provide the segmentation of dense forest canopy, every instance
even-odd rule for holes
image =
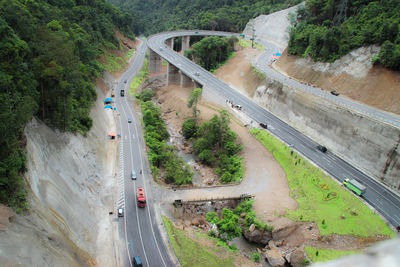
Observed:
[[[158,32],[185,29],[215,30],[237,32],[242,31],[249,20],[256,17],[261,14],[267,14],[290,7],[303,1],[300,0],[203,0],[108,0],[112,3],[118,6],[123,10],[132,14],[136,14],[136,17],[142,20],[141,25],[143,25],[143,29],[135,29],[135,33],[153,34]]]
[[[23,135],[24,126],[35,114],[50,126],[66,131],[87,133],[92,124],[92,120],[88,115],[96,97],[93,82],[103,70],[97,59],[102,56],[105,47],[119,46],[114,34],[116,27],[132,37],[135,23],[133,16],[123,13],[117,8],[104,0],[0,0],[0,95],[2,107],[0,114],[1,121],[0,132],[1,136],[0,169],[0,202],[15,207],[23,208],[26,204],[25,200],[26,196],[22,174],[25,168],[25,143]]]
[[[185,56],[194,61],[205,69],[210,70],[216,69],[218,65],[224,61],[233,53],[234,49],[234,44],[239,40],[235,37],[228,37],[210,36],[204,38],[198,42],[197,42],[189,49],[185,51]]]
[[[296,27],[291,30],[290,36],[288,53],[303,56],[311,56],[314,60],[331,62],[348,53],[353,49],[363,46],[374,44],[382,44],[382,49],[375,61],[388,68],[400,70],[400,37],[399,33],[400,11],[400,0],[357,0],[353,1],[331,0],[307,0],[304,8],[299,9],[297,16]]]

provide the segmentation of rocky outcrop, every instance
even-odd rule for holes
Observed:
[[[291,253],[287,255],[289,255],[288,260],[288,261],[293,267],[297,267],[304,266],[304,262],[306,262],[308,261],[306,257],[303,249],[302,249],[299,248],[294,251]]]
[[[269,250],[266,251],[265,256],[271,266],[276,267],[281,267],[285,266],[286,260],[284,255],[280,249],[276,247],[274,247]]]
[[[249,229],[243,231],[243,235],[248,241],[259,244],[265,245],[269,244],[268,243],[272,238],[272,233],[269,231],[260,230],[256,228],[254,224],[252,224],[249,228]]]

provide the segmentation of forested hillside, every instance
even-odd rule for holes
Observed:
[[[0,114],[1,121],[0,184],[0,202],[15,207],[24,208],[26,193],[22,176],[25,169],[25,141],[23,137],[24,126],[35,114],[50,126],[61,130],[86,134],[91,127],[93,121],[89,116],[89,111],[96,97],[93,82],[104,71],[97,60],[103,53],[105,47],[115,47],[119,45],[114,35],[116,27],[132,37],[132,29],[135,23],[130,15],[120,12],[118,8],[102,0],[87,1],[83,0],[72,1],[68,0],[0,0],[0,95],[2,108]]]
[[[400,0],[376,0],[374,1],[368,0],[346,1],[338,0],[307,0],[304,8],[299,9],[297,17],[296,27],[291,30],[290,34],[289,47],[288,52],[295,55],[304,56],[308,55],[317,61],[326,61],[331,62],[346,54],[353,49],[363,46],[374,44],[382,44],[382,49],[379,55],[375,60],[379,63],[388,68],[400,70],[400,37],[399,33],[400,11]],[[343,4],[347,1],[347,5]]]
[[[268,1],[262,0],[145,0],[108,0],[118,6],[123,10],[135,15],[142,20],[141,24],[145,27],[141,29],[137,28],[135,33],[153,34],[158,32],[183,29],[193,29],[214,30],[238,32],[243,30],[249,19],[254,18],[261,14],[267,14],[290,7],[303,1],[300,0],[272,0]]]

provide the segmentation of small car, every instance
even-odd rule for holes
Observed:
[[[158,48],[160,49],[158,50],[163,51],[163,48],[161,47]]]
[[[197,76],[200,76],[200,73],[199,72],[195,72],[196,77]]]
[[[124,209],[123,208],[119,208],[118,211],[118,217],[123,217],[124,215]]]
[[[127,80],[124,80],[124,83],[127,83]]]
[[[137,178],[137,176],[135,170],[132,170],[131,173],[131,178],[132,180],[136,180]]]
[[[326,153],[327,149],[327,148],[321,145],[319,145],[318,144],[317,149],[323,152],[324,153]]]
[[[263,128],[267,129],[268,127],[266,123],[260,123],[259,125]]]
[[[340,94],[334,90],[330,92],[332,95],[338,96]]]
[[[132,119],[130,118],[128,118],[128,123],[131,123],[132,121]]]
[[[198,34],[200,32],[196,31],[195,30],[195,34]]]

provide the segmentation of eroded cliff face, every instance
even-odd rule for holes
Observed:
[[[269,110],[281,119],[302,132],[314,140],[324,145],[350,163],[379,180],[393,189],[399,190],[400,182],[399,140],[400,136],[400,129],[392,126],[372,119],[356,112],[354,112],[318,97],[311,95],[268,78],[267,78],[262,86],[258,87],[253,97],[256,102]]]
[[[116,266],[113,244],[113,223],[114,217],[109,215],[109,211],[113,211],[113,193],[115,189],[115,164],[117,145],[107,138],[107,132],[115,128],[112,110],[104,111],[102,102],[105,95],[98,89],[98,99],[91,113],[94,123],[93,127],[87,137],[66,133],[60,133],[49,128],[41,122],[35,119],[26,126],[25,132],[27,140],[27,169],[26,178],[30,188],[29,200],[31,209],[29,213],[20,215],[13,214],[11,221],[0,233],[0,266]]]

